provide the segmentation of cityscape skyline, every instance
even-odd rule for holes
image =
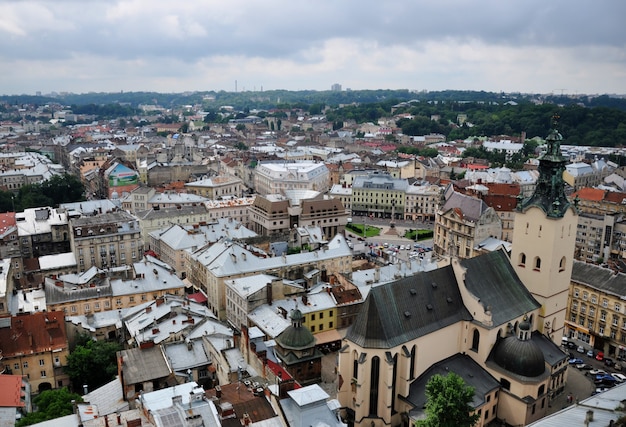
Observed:
[[[132,91],[176,92],[195,91],[328,90],[337,82],[343,89],[476,90],[531,93],[582,94],[626,94],[626,31],[620,21],[626,14],[626,4],[606,0],[575,5],[561,0],[547,3],[538,1],[503,3],[491,0],[475,2],[452,1],[403,3],[341,2],[323,1],[308,5],[277,0],[262,3],[205,1],[180,3],[141,0],[108,2],[45,1],[26,0],[0,3],[0,49],[1,95],[59,92],[78,93]]]

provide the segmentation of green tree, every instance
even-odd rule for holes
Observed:
[[[57,206],[62,203],[70,203],[84,200],[85,187],[77,176],[65,173],[67,174],[53,176],[50,180],[46,181],[41,184],[41,192],[52,199],[52,205]]]
[[[116,353],[121,350],[121,346],[115,342],[101,341],[95,341],[86,335],[81,335],[78,340],[78,344],[73,351],[71,351],[67,359],[66,371],[69,376],[75,388],[86,384],[91,391],[107,383],[113,379],[117,373],[117,362]]]
[[[34,405],[37,409],[33,412],[27,414],[16,423],[16,427],[21,427],[72,414],[73,413],[72,400],[78,402],[82,402],[82,397],[78,394],[69,392],[67,388],[42,391],[34,400]]]
[[[470,405],[474,395],[474,389],[466,384],[461,377],[451,371],[445,376],[437,374],[430,378],[426,386],[426,394],[427,400],[425,408],[426,418],[415,423],[416,427],[472,427],[477,421],[479,416],[476,412],[472,414],[473,409]]]

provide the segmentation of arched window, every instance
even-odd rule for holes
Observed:
[[[525,267],[526,261],[526,257],[525,253],[520,253],[519,256],[519,261],[518,263],[520,267]]]
[[[534,269],[538,271],[541,269],[541,259],[538,257],[536,257],[534,263]]]
[[[414,379],[415,377],[416,355],[416,347],[417,346],[413,345],[411,351],[410,359],[409,376],[410,379]]]
[[[544,394],[545,389],[545,385],[543,383],[538,389],[538,397],[539,397]]]
[[[369,416],[378,416],[378,394],[379,384],[380,364],[380,360],[378,356],[372,358],[371,366],[370,381],[370,391],[369,395],[370,399],[369,404]]]
[[[479,331],[476,329],[474,329],[473,334],[471,351],[472,350],[477,352],[479,348],[479,344],[480,336]]]
[[[565,270],[566,264],[566,258],[564,257],[562,257],[559,264],[559,272],[561,272]]]

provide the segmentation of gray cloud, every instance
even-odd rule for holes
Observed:
[[[452,0],[406,2],[398,0],[379,2],[364,0],[298,2],[281,0],[260,2],[244,1],[178,1],[165,0],[93,1],[64,0],[0,2],[0,71],[5,78],[0,85],[0,93],[41,90],[112,90],[111,81],[132,91],[131,82],[157,86],[135,89],[165,91],[187,89],[204,81],[224,85],[238,76],[266,81],[275,89],[278,83],[292,85],[288,89],[325,89],[336,81],[358,82],[361,88],[397,87],[418,88],[409,85],[424,82],[423,89],[443,89],[448,82],[458,88],[484,82],[487,86],[477,89],[498,90],[494,85],[507,86],[509,90],[543,91],[571,73],[570,67],[608,75],[601,83],[571,80],[577,91],[601,91],[625,92],[626,49],[625,2],[605,0],[586,2],[529,0],[520,2]],[[517,77],[520,87],[515,89],[514,75],[534,70],[545,77],[545,82]],[[82,77],[72,78],[72,69],[80,71]],[[508,74],[498,77],[494,69]],[[93,85],[103,86],[88,88],[91,77]],[[205,89],[232,89],[226,86]]]

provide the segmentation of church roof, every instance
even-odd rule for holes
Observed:
[[[455,323],[462,320],[470,320],[471,316],[463,304],[452,267],[448,266],[439,269],[404,278],[394,282],[372,288],[357,317],[346,335],[349,340],[363,347],[376,348],[391,348]]]
[[[536,377],[542,375],[545,370],[545,364],[543,354],[538,345],[531,340],[524,340],[512,335],[498,341],[493,351],[493,360],[501,367],[509,371],[524,377]]]
[[[432,271],[419,273],[413,276],[372,288],[357,317],[347,334],[346,338],[358,345],[367,348],[392,348],[463,320],[472,320],[472,316],[464,305],[452,266],[447,266]],[[467,269],[465,276],[465,285],[468,291],[479,299],[486,309],[490,308],[494,327],[498,327],[524,314],[537,309],[540,305],[524,286],[512,267],[506,254],[501,251],[496,251],[461,261],[461,265]]]
[[[300,310],[296,309],[291,312],[292,324],[276,338],[276,342],[283,348],[293,350],[301,350],[313,347],[315,344],[315,339],[309,328],[302,326],[303,316]]]
[[[466,287],[472,294],[477,296],[485,307],[491,307],[493,326],[505,324],[511,320],[541,307],[518,277],[513,268],[507,255],[501,251],[495,251],[476,257],[461,260],[461,265],[467,269],[465,280]]]
[[[409,394],[404,400],[410,403],[413,408],[410,413],[413,416],[422,413],[427,400],[427,397],[425,392],[427,384],[431,377],[438,374],[444,376],[451,372],[456,374],[461,377],[466,384],[474,389],[474,395],[471,404],[472,408],[477,408],[486,403],[484,397],[500,387],[499,381],[497,380],[468,355],[458,353],[452,356],[434,364],[415,380],[410,386]]]

